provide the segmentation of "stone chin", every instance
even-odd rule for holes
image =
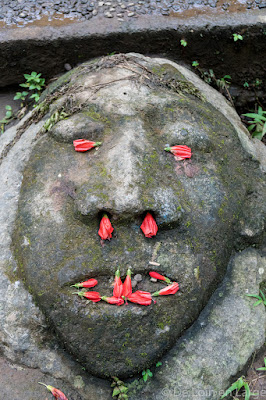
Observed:
[[[50,116],[57,110],[66,112],[70,117],[59,122],[38,142],[25,169],[14,238],[14,246],[26,284],[46,316],[63,346],[94,375],[126,377],[146,368],[160,358],[175,342],[182,333],[198,316],[217,284],[223,277],[227,263],[239,234],[235,227],[249,188],[250,174],[256,175],[256,163],[252,162],[242,149],[235,130],[225,118],[209,104],[183,76],[170,64],[158,64],[152,60],[144,61],[134,57],[116,56],[105,68],[104,63],[86,64],[73,71],[64,94],[50,105]],[[70,285],[91,277],[100,281],[95,289],[104,295],[111,295],[115,269],[120,266],[123,279],[130,265],[134,274],[141,274],[142,279],[135,288],[152,292],[162,288],[161,284],[149,282],[148,272],[153,269],[148,261],[155,261],[161,265],[156,269],[181,285],[177,295],[159,298],[156,304],[146,307],[131,304],[119,307],[103,303],[92,304],[72,294],[73,290]],[[162,150],[167,145],[184,144],[192,147],[193,156],[191,160],[177,163],[173,156]],[[102,246],[98,235],[99,223],[103,211],[108,213],[115,231],[111,241]],[[153,212],[159,228],[156,238],[146,239],[139,228],[147,211]],[[100,148],[83,154],[75,153],[71,141],[81,137],[103,142]]]

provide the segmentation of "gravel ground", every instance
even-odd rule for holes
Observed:
[[[0,7],[0,21],[8,25],[15,24],[19,26],[23,26],[28,23],[40,19],[45,16],[50,18],[54,17],[61,18],[67,17],[77,19],[81,21],[89,19],[100,15],[109,18],[116,18],[122,21],[132,18],[136,18],[140,15],[151,14],[167,16],[176,15],[186,10],[217,9],[224,11],[233,11],[258,8],[266,8],[266,0],[238,0],[234,1],[214,0],[135,0],[112,0],[108,1],[72,0],[56,0],[52,1],[38,0],[2,0]]]

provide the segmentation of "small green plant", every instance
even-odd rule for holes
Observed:
[[[258,87],[262,84],[262,80],[257,78],[256,79],[254,83],[254,87]]]
[[[128,394],[127,396],[128,388],[124,383],[123,381],[116,377],[113,377],[113,381],[111,385],[111,386],[113,389],[112,397],[115,397],[120,400],[128,400]]]
[[[252,136],[260,140],[262,139],[266,132],[266,111],[263,111],[261,107],[259,105],[257,113],[250,113],[244,114],[242,115],[252,119],[252,121],[248,121],[249,127],[248,125],[248,130],[251,132]]]
[[[147,369],[147,370],[142,371],[142,377],[144,382],[145,382],[149,379],[148,378],[153,376],[153,373],[149,370],[151,369]]]
[[[5,108],[6,112],[5,116],[1,121],[0,119],[1,129],[1,133],[3,133],[5,129],[5,125],[9,123],[13,118],[13,116],[12,107],[10,105],[6,105]]]
[[[160,361],[156,363],[156,366],[157,368],[161,366],[162,365],[162,361],[161,363]]]
[[[188,46],[187,45],[187,41],[185,39],[181,39],[180,42],[180,44],[184,47]]]
[[[245,87],[243,88],[249,88],[249,83],[248,82],[244,82],[243,86]]]
[[[240,377],[237,381],[232,384],[221,397],[222,400],[234,391],[237,391],[237,394],[243,387],[245,391],[245,400],[249,400],[251,395],[257,396],[256,395],[258,394],[251,393],[248,382],[246,381],[245,381],[244,377]]]
[[[14,100],[22,100],[22,102],[26,100],[27,96],[29,96],[29,99],[34,99],[34,100],[36,104],[39,100],[41,91],[42,91],[45,85],[45,79],[41,77],[41,73],[37,74],[39,73],[33,71],[31,74],[24,74],[24,75],[26,82],[19,85],[22,87],[28,89],[28,91],[18,92],[16,94],[14,98]]]
[[[225,75],[225,76],[221,78],[216,80],[217,86],[222,89],[228,89],[228,87],[229,87],[231,83],[230,80],[232,79],[230,75]]]
[[[259,299],[252,305],[255,306],[256,306],[262,303],[263,303],[265,307],[266,305],[266,298],[263,292],[261,291],[263,290],[260,290],[261,296],[259,295],[251,294],[247,294],[248,297],[253,297],[257,299]]]
[[[264,358],[264,367],[257,368],[256,370],[259,371],[266,371],[266,358]]]
[[[199,66],[199,62],[197,61],[193,61],[192,64],[193,68],[194,66],[195,68]]]
[[[243,40],[243,36],[239,34],[235,33],[234,32],[233,37],[234,41]]]

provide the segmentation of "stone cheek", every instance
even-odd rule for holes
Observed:
[[[54,126],[49,137],[42,138],[33,152],[24,174],[14,244],[25,282],[46,315],[61,342],[91,373],[100,376],[128,376],[149,366],[171,347],[184,330],[196,319],[216,285],[222,278],[237,235],[233,227],[246,194],[247,178],[246,169],[253,166],[240,148],[235,131],[212,106],[192,96],[143,85],[127,80],[123,83],[106,86],[92,99],[85,90],[75,99],[83,101],[82,118],[77,113]],[[156,269],[181,285],[177,295],[158,298],[157,303],[147,307],[130,304],[118,307],[103,303],[93,304],[74,295],[70,285],[91,277],[98,279],[99,283],[95,289],[103,295],[111,295],[114,272],[119,265],[124,279],[128,267],[144,278],[136,284],[135,290],[156,291],[162,287],[160,283],[151,283],[148,278],[151,259],[161,265]],[[86,133],[86,126],[94,139],[104,142],[100,148],[84,154],[75,153],[71,141]],[[172,155],[163,151],[164,145],[187,144],[187,135],[193,154],[192,160],[177,162]],[[112,240],[102,246],[97,233],[102,212],[108,212],[115,230]],[[145,239],[139,228],[147,210],[153,212],[160,228],[154,239]],[[105,70],[96,74],[99,82],[107,79]],[[119,74],[118,67],[111,77],[118,80]],[[121,78],[128,77],[128,70],[123,70]],[[184,136],[185,123],[186,119],[188,128]],[[124,98],[122,110],[118,106]],[[25,238],[29,245],[24,247]]]

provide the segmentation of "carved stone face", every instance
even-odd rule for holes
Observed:
[[[200,98],[191,84],[180,84],[181,74],[169,64],[157,65],[152,61],[144,63],[145,69],[133,58],[119,59],[113,66],[90,69],[86,64],[72,74],[68,92],[50,106],[53,112],[65,103],[64,111],[70,114],[73,107],[76,112],[67,119],[60,121],[37,144],[25,171],[14,244],[26,285],[47,317],[59,340],[91,373],[100,376],[127,376],[143,369],[160,358],[173,344],[180,335],[197,317],[217,284],[223,275],[237,235],[234,226],[247,193],[247,171],[252,169],[253,164],[242,149],[234,129],[227,120],[206,101]],[[134,289],[153,292],[164,287],[161,283],[150,282],[148,272],[155,270],[180,283],[180,291],[173,296],[157,297],[157,302],[148,307],[130,304],[119,307],[101,302],[94,304],[73,294],[70,285],[94,277],[100,282],[95,288],[101,295],[112,296],[114,273],[119,265],[123,279],[128,267],[142,278]],[[98,234],[99,222],[103,213],[107,213],[115,230],[111,241],[101,245]],[[185,144],[192,148],[192,160],[177,162],[173,155],[164,151],[165,145]],[[159,228],[156,237],[146,239],[139,228],[147,211],[152,212]],[[72,142],[76,138],[86,138],[104,143],[99,149],[83,153],[75,153]],[[160,266],[150,266],[149,261],[157,262]]]

